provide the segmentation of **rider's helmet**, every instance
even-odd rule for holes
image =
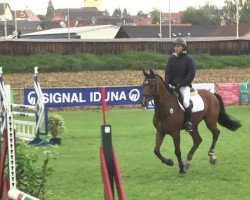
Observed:
[[[178,38],[176,39],[175,39],[173,43],[175,44],[173,45],[178,44],[183,46],[183,49],[186,49],[187,45],[186,41],[184,41],[186,40],[182,38]]]

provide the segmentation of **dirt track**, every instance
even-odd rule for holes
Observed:
[[[133,71],[126,70],[122,71],[104,71],[92,72],[88,71],[84,72],[60,73],[43,73],[39,74],[39,80],[42,87],[74,87],[97,86],[104,85],[108,86],[123,85],[140,85],[143,80],[143,75],[141,71]],[[231,68],[229,69],[205,70],[197,70],[196,76],[194,82],[195,83],[203,83],[208,82],[217,83],[221,83],[246,82],[250,82],[250,68],[245,69],[239,68]],[[33,74],[4,74],[4,78],[5,84],[10,84],[12,88],[18,88],[33,87]],[[156,70],[157,73],[164,77],[164,70]]]

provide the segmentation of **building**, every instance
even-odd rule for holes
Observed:
[[[211,35],[213,37],[232,37],[236,36],[237,27],[236,24],[228,24],[230,25],[226,25],[218,27]],[[239,24],[239,37],[250,37],[250,24]]]
[[[16,20],[19,21],[19,20],[23,21],[27,20],[25,21],[41,21],[41,19],[36,16],[38,15],[35,15],[31,10],[25,9],[27,10],[17,10],[12,12],[13,16],[17,15],[16,16]]]
[[[84,24],[84,26],[93,25],[95,25],[95,21],[97,17],[100,17],[104,15],[105,14],[101,11],[98,11],[97,8],[93,7],[89,8],[82,8],[76,9],[78,8],[70,9],[59,9],[55,10],[55,14],[53,18],[52,17],[52,21],[54,21],[65,24],[65,26],[68,26],[68,11],[69,13],[69,23],[70,27],[74,27],[79,26],[78,23],[81,22],[81,24]]]
[[[170,18],[171,16],[171,23],[174,24],[180,24],[181,22],[181,18],[183,14],[183,12],[179,12],[177,13],[171,13]],[[162,13],[162,23],[164,24],[168,24],[170,19],[169,18],[169,13]]]
[[[124,17],[118,16],[97,16],[93,18],[91,19],[93,20],[83,20],[78,22],[77,27],[87,26],[94,25],[109,25],[120,26],[135,25],[133,20],[132,17],[128,16]]]
[[[0,3],[0,21],[4,21],[4,17],[5,17],[6,21],[13,20],[13,17],[11,9],[8,3],[5,3],[6,10],[5,8],[4,10],[4,3]]]
[[[7,36],[12,35],[15,30],[15,27],[12,25],[7,25]],[[2,36],[3,38],[5,35],[4,26],[5,25],[0,23],[0,40]]]
[[[152,24],[153,18],[151,17],[144,17],[134,16],[132,17],[135,25],[138,26],[148,26]]]
[[[84,7],[86,8],[91,7],[95,7],[97,10],[102,11],[103,11],[103,9],[102,0],[84,0]]]
[[[121,26],[115,38],[160,38],[160,34],[163,38],[169,38],[169,26],[165,25],[161,27],[161,35],[160,32],[160,27],[159,25],[156,25],[152,26]],[[171,37],[175,38],[176,37],[208,37],[219,27],[209,26],[193,26],[186,24],[179,26],[174,24],[171,28]]]

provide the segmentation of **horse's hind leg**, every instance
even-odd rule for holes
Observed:
[[[218,128],[217,129],[217,125],[216,121],[215,123],[210,123],[205,121],[208,128],[212,133],[213,137],[211,146],[209,150],[208,155],[210,159],[210,162],[212,165],[216,164],[217,158],[215,155],[215,151],[214,150],[219,136],[220,132]]]
[[[161,162],[167,165],[172,166],[174,165],[173,161],[170,159],[163,157],[160,151],[160,148],[163,141],[165,135],[158,131],[157,130],[156,137],[156,141],[154,151],[155,155],[161,160]]]
[[[188,133],[191,135],[191,136],[193,140],[193,145],[187,155],[187,159],[184,164],[185,170],[188,170],[191,164],[191,161],[195,152],[199,146],[202,141],[202,139],[198,131],[198,127],[197,126],[192,129],[194,130]]]

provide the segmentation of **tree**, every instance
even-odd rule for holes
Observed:
[[[127,10],[128,9],[124,8],[123,11],[122,15],[125,16],[130,16],[130,15]]]
[[[148,16],[149,15],[140,10],[139,12],[138,10],[137,16],[139,17],[143,17],[144,18]]]
[[[186,11],[185,10],[182,16],[181,19],[182,24],[183,23],[190,23],[194,25],[219,25],[220,23],[220,18],[221,14],[215,6],[208,4],[206,4],[206,5],[202,7],[197,9],[193,7],[188,7]]]
[[[250,23],[250,0],[239,0],[239,7],[240,23]],[[234,23],[236,23],[236,13],[237,7],[236,0],[225,0],[225,4],[224,9],[223,7],[226,17],[229,19]]]
[[[116,8],[113,13],[113,16],[121,16],[122,14],[122,12],[120,8]]]
[[[152,23],[153,24],[159,24],[160,22],[160,12],[161,14],[160,10],[159,10],[155,8],[148,14],[153,18]]]
[[[104,10],[103,14],[105,15],[103,16],[110,16],[110,12],[109,14],[108,10]]]
[[[47,9],[46,18],[49,20],[51,20],[53,17],[55,13],[55,11],[54,7],[52,3],[52,0],[49,0]]]
[[[226,18],[232,21],[234,21],[235,24],[236,14],[236,4],[234,0],[233,1],[231,0],[225,0],[224,4],[226,5],[223,8]]]
[[[242,5],[242,7],[240,15],[240,23],[250,23],[250,0],[246,0]]]

